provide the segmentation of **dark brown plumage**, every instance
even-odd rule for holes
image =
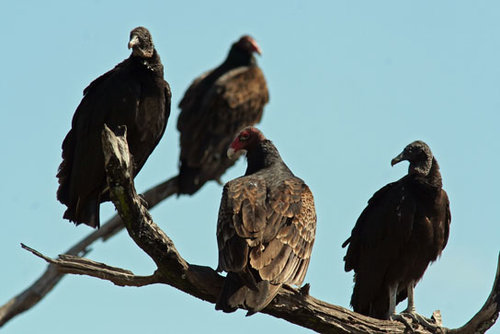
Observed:
[[[245,175],[229,182],[224,186],[217,226],[217,236],[219,252],[218,271],[228,271],[223,287],[216,304],[216,308],[225,312],[233,312],[239,307],[245,308],[252,314],[261,310],[269,304],[283,284],[296,285],[302,284],[308,267],[315,236],[316,218],[313,196],[307,185],[300,179],[294,176],[282,160],[275,146],[258,130],[251,126],[241,131],[230,146],[227,156],[234,156],[247,150],[248,167]]]
[[[451,216],[447,194],[442,188],[442,181],[438,164],[429,147],[423,141],[415,141],[407,146],[402,153],[391,161],[392,165],[404,160],[410,161],[408,174],[399,180],[387,185],[375,193],[358,219],[350,237],[342,246],[349,244],[345,258],[345,271],[354,270],[354,286],[351,303],[355,312],[381,319],[387,319],[394,315],[396,304],[408,297],[408,307],[405,312],[416,316],[413,297],[413,288],[422,277],[429,264],[437,259],[446,245],[448,239]]]
[[[68,207],[63,217],[78,224],[83,223],[93,227],[99,227],[99,203],[109,200],[106,185],[103,156],[101,145],[101,132],[105,123],[115,132],[120,125],[127,126],[127,139],[134,162],[134,176],[138,173],[164,133],[170,111],[171,94],[169,85],[163,78],[163,66],[154,45],[149,31],[142,26],[131,30],[128,47],[133,49],[130,57],[119,64],[114,68],[92,82],[84,91],[84,96],[73,117],[71,129],[65,138],[62,147],[62,161],[57,176],[60,184],[57,193],[57,199]]]
[[[253,125],[261,121],[264,105],[270,100],[264,75],[257,65],[253,52],[261,53],[260,49],[254,39],[249,36],[243,36],[233,44],[226,59],[221,65],[197,78],[187,90],[179,105],[181,112],[178,119],[177,127],[180,133],[180,149],[179,194],[193,194],[209,180],[218,180],[223,174],[234,162],[226,157],[226,149],[239,130],[246,126]]]

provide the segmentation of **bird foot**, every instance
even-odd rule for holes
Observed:
[[[413,309],[406,309],[399,314],[395,314],[390,317],[390,320],[403,322],[407,327],[412,328],[412,323],[420,325],[433,333],[437,327],[440,327],[440,324],[435,321],[435,320],[427,318],[419,314]]]
[[[389,320],[393,321],[397,321],[402,322],[405,326],[407,328],[413,331],[413,327],[410,321],[402,314],[392,314],[389,318]]]

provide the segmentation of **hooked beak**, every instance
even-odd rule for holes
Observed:
[[[128,44],[128,49],[130,49],[139,44],[139,38],[135,35],[133,35],[130,40]]]
[[[254,51],[260,56],[262,55],[262,51],[258,45],[256,43],[254,46]]]
[[[262,51],[258,44],[254,41],[256,40],[252,40],[251,43],[254,53],[255,52],[260,55],[262,55]]]
[[[391,166],[393,166],[398,163],[404,160],[406,160],[404,156],[403,152],[401,153],[397,156],[391,160]]]
[[[229,148],[227,151],[227,157],[231,160],[235,160],[239,158],[246,150],[241,149],[237,151],[234,148],[230,147]]]

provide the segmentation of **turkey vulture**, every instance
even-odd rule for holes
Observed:
[[[245,175],[228,182],[224,187],[217,224],[217,237],[219,252],[218,271],[228,272],[223,288],[216,302],[216,309],[226,312],[233,312],[239,307],[247,308],[250,315],[263,309],[269,304],[283,284],[300,285],[303,281],[308,267],[315,236],[316,216],[313,195],[304,181],[294,175],[282,160],[276,147],[256,128],[248,127],[241,131],[231,144],[227,154],[231,159],[246,150],[248,165]]]
[[[163,78],[163,66],[159,56],[154,47],[151,35],[145,27],[137,27],[131,31],[128,46],[132,51],[130,57],[93,81],[84,91],[84,96],[73,117],[71,129],[64,139],[62,146],[62,160],[57,175],[59,182],[57,199],[68,207],[63,217],[78,224],[83,223],[93,227],[99,227],[99,204],[110,199],[105,178],[104,159],[101,144],[101,133],[105,123],[115,132],[119,126],[125,125],[127,129],[127,138],[134,165],[133,176],[138,173],[164,133],[170,111],[171,94],[169,85]]]
[[[351,299],[351,304],[355,312],[381,319],[395,318],[395,305],[408,297],[408,306],[404,313],[414,317],[419,316],[415,311],[413,292],[415,285],[422,277],[429,264],[437,259],[447,243],[451,218],[448,196],[442,188],[442,182],[439,166],[428,145],[421,141],[415,141],[407,146],[401,153],[390,162],[392,166],[404,160],[409,160],[408,174],[396,182],[390,183],[375,193],[358,219],[349,239],[344,242],[343,247],[349,244],[345,258],[345,271],[355,270],[354,279],[355,283]]]
[[[270,100],[264,75],[255,60],[254,53],[262,54],[260,48],[252,37],[245,35],[233,44],[225,61],[216,68],[203,74],[195,80],[187,90],[179,105],[181,112],[178,119],[177,127],[180,133],[180,149],[179,194],[193,194],[209,180],[219,180],[223,173],[235,163],[226,157],[226,150],[234,137],[240,129],[260,122],[264,105]]]

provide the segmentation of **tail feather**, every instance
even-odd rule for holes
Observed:
[[[247,289],[237,275],[233,273],[228,273],[224,281],[224,284],[222,290],[217,299],[215,307],[216,310],[221,310],[226,313],[230,313],[236,311],[238,307],[243,306],[244,297],[246,293],[245,289]]]
[[[62,156],[62,161],[58,168],[58,171],[56,177],[58,178],[59,186],[57,193],[57,199],[62,203],[67,205],[70,200],[70,193],[71,175],[73,167],[74,154],[75,148],[75,135],[73,130],[70,130],[64,139],[61,147],[62,151],[61,158]]]
[[[375,318],[386,320],[391,316],[389,308],[390,308],[390,294],[388,286],[384,286],[379,289],[374,289],[366,290],[370,287],[364,286],[356,281],[351,299],[351,305],[354,311],[361,314]],[[396,305],[400,302],[407,298],[407,293],[405,288],[398,290],[397,296]]]
[[[261,281],[256,284],[256,289],[251,289],[243,283],[236,273],[229,273],[226,277],[222,291],[219,296],[216,303],[216,309],[228,313],[236,311],[239,308],[243,308],[248,310],[247,316],[249,316],[264,309],[273,299],[276,295],[281,287],[281,285],[276,285],[272,284],[268,281]]]
[[[188,166],[184,163],[181,163],[178,182],[179,186],[178,194],[184,194],[191,195],[195,193],[203,186],[206,181],[201,178],[201,168],[193,168]]]
[[[389,301],[389,292],[387,287],[381,286],[377,289],[371,284],[374,280],[368,281],[368,277],[360,277],[357,273],[355,276],[355,283],[351,299],[351,305],[355,312],[368,316],[380,319],[388,319]]]
[[[64,213],[63,218],[67,219],[73,222],[77,225],[81,224],[85,224],[94,228],[100,228],[99,206],[100,200],[94,197],[89,199],[84,203],[79,200],[77,204],[69,203],[67,204],[68,208]]]
[[[73,188],[75,187],[72,175],[75,146],[74,131],[70,130],[64,140],[62,146],[62,161],[58,169],[57,175],[59,186],[57,192],[57,199],[63,204],[68,207],[62,218],[68,219],[78,225],[82,223],[90,226],[94,228],[99,227],[99,204],[103,199],[97,194],[88,195],[84,201],[79,197],[78,192]]]

